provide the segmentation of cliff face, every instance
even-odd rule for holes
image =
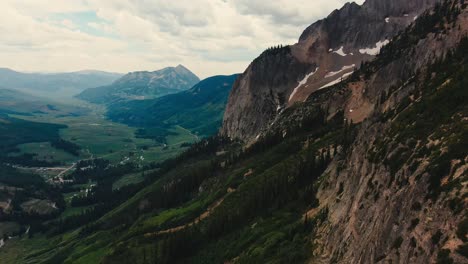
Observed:
[[[266,127],[271,120],[265,116],[275,116],[281,109],[285,102],[290,87],[296,84],[296,80],[308,72],[314,69],[314,66],[307,63],[301,62],[293,56],[289,47],[266,51],[250,65],[243,75],[237,79],[230,94],[227,105],[227,111],[224,116],[223,133],[231,137],[255,136],[261,128]]]
[[[354,3],[348,3],[342,9],[333,11],[328,17],[313,24],[304,31],[297,44],[289,47],[265,52],[249,66],[234,86],[228,102],[221,134],[230,138],[251,141],[264,129],[269,125],[282,110],[298,102],[306,100],[309,95],[318,90],[327,88],[343,79],[347,78],[363,61],[371,60],[390,39],[410,24],[425,10],[439,0],[412,0],[406,1],[368,0],[361,6]]]
[[[346,119],[359,124],[354,142],[346,154],[338,153],[322,176],[318,189],[319,208],[312,209],[306,215],[311,220],[324,208],[329,212],[328,217],[314,233],[314,256],[309,263],[466,263],[466,259],[459,254],[467,238],[462,223],[466,222],[467,162],[466,150],[456,153],[466,147],[466,121],[466,90],[466,76],[467,58],[466,42],[462,48],[458,46],[468,34],[468,11],[465,5],[447,5],[435,12],[441,14],[446,6],[452,6],[452,10],[462,10],[455,20],[451,14],[439,19],[444,22],[431,25],[432,17],[423,19],[393,40],[375,61],[363,66],[365,75],[313,94],[308,99],[308,104],[316,104],[327,110],[330,117],[343,113]],[[284,116],[278,118],[269,130],[280,130],[280,134],[287,135],[289,127],[303,117],[307,107],[301,106],[291,110]],[[455,56],[449,54],[455,49],[459,49]],[[440,65],[441,60],[449,61]]]

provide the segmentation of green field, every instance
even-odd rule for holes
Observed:
[[[67,209],[61,214],[61,218],[64,218],[75,215],[79,215],[80,214],[87,209],[89,209],[93,207],[94,206],[84,206],[82,207],[67,207]]]
[[[170,132],[174,132],[178,135],[169,135],[167,138],[167,146],[156,142],[152,139],[140,138],[135,136],[136,128],[106,120],[104,116],[105,110],[101,107],[77,101],[69,101],[78,107],[90,109],[78,115],[64,115],[61,113],[41,113],[30,116],[16,115],[10,115],[16,118],[23,119],[30,121],[65,125],[68,127],[60,130],[60,137],[79,145],[82,149],[81,157],[73,157],[72,155],[56,149],[45,143],[40,143],[24,144],[19,146],[21,153],[33,153],[38,154],[38,159],[51,161],[51,160],[69,163],[86,158],[102,158],[107,159],[114,163],[125,161],[132,161],[142,165],[152,162],[158,162],[175,156],[182,150],[181,145],[184,143],[197,141],[198,137],[182,127],[175,126]]]
[[[143,172],[136,172],[138,173],[134,173],[122,176],[122,177],[115,182],[113,184],[113,188],[114,190],[119,189],[124,186],[131,185],[129,184],[134,184],[142,182],[144,179]],[[146,171],[145,173],[149,173],[152,171]]]
[[[30,143],[22,144],[17,146],[21,152],[13,153],[12,152],[11,156],[15,156],[24,154],[31,153],[37,154],[36,159],[41,160],[50,161],[48,162],[56,161],[67,164],[71,163],[75,161],[80,158],[71,154],[59,149],[52,147],[50,142],[41,142],[39,143]]]

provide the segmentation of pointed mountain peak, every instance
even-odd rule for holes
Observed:
[[[175,67],[177,69],[182,69],[187,70],[189,69],[184,66],[185,65],[180,64]]]
[[[190,79],[194,82],[198,83],[200,80],[198,76],[196,75],[190,70],[184,66],[180,64],[174,68],[174,70],[177,74],[181,74],[185,76],[185,77]]]

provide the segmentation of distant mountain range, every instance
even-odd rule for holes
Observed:
[[[168,67],[154,72],[142,71],[129,73],[109,85],[99,87],[85,90],[76,97],[93,103],[106,104],[124,100],[133,100],[152,99],[190,89],[193,85],[197,84],[200,80],[196,75],[182,65],[175,67]]]
[[[122,76],[122,74],[91,70],[65,73],[24,73],[5,68],[0,68],[0,85],[6,89],[17,90],[30,93],[37,95],[55,96],[64,95],[72,95],[77,94],[88,88],[105,85],[113,82]]]
[[[0,101],[22,100],[34,99],[34,97],[28,94],[22,93],[22,92],[9,89],[6,89],[2,87],[0,87]]]
[[[61,102],[55,98],[49,99],[45,97],[35,96],[24,92],[0,87],[0,114],[18,114],[22,115],[43,114],[48,113],[56,115],[68,116],[79,116],[89,111],[90,110],[79,106],[66,104]]]
[[[216,76],[208,78],[200,82],[190,89],[176,94],[169,95],[154,99],[144,100],[138,100],[116,103],[109,106],[108,117],[114,121],[125,123],[132,126],[149,127],[163,127],[179,125],[203,136],[216,134],[221,124],[224,111],[228,96],[235,81],[238,74],[226,76]]]

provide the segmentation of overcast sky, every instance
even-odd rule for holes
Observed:
[[[168,66],[184,65],[202,78],[218,74],[228,74],[244,71],[248,64],[266,48],[279,44],[294,44],[304,29],[313,22],[328,15],[332,10],[339,8],[347,1],[343,0],[0,0],[0,67],[6,67],[21,71],[59,72],[92,69],[125,73],[130,71],[147,70],[155,70]]]

